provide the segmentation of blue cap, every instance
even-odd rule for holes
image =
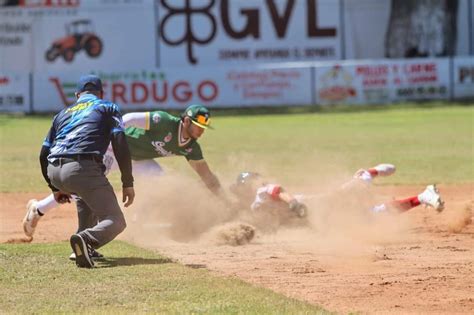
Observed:
[[[83,75],[85,76],[81,76],[78,82],[76,89],[76,93],[80,93],[86,91],[86,90],[95,91],[102,91],[102,83],[99,77],[95,75]],[[87,84],[91,85],[95,88],[91,89],[90,87],[86,89]]]

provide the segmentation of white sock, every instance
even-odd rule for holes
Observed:
[[[379,204],[381,205],[377,205],[372,208],[371,211],[375,213],[383,212],[387,210],[387,208],[385,204]]]
[[[343,190],[348,190],[352,189],[356,187],[362,187],[360,186],[368,187],[371,185],[372,181],[372,177],[369,172],[368,172],[364,170],[360,173],[355,176],[350,180],[342,185],[341,188]]]
[[[54,198],[54,196],[55,195],[51,194],[49,196],[37,202],[36,205],[37,208],[40,213],[45,214],[50,210],[57,207],[59,205]]]
[[[371,184],[372,180],[372,175],[367,171],[363,171],[359,176],[358,178],[368,184]]]

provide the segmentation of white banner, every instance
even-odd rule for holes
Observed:
[[[134,1],[120,0],[109,1],[105,0],[92,1],[76,0],[54,1],[41,1],[25,1],[25,6],[0,8],[0,69],[32,71],[83,71],[112,68],[119,68],[123,65],[132,64],[138,68],[151,68],[156,66],[156,48],[157,34],[155,27],[154,5],[152,1],[138,0]],[[52,5],[44,5],[48,2]]]
[[[25,12],[18,8],[8,9],[0,8],[0,71],[14,71],[29,72],[34,69],[34,62],[33,64],[34,54],[33,35],[35,26],[34,25],[34,18],[26,16]]]
[[[29,112],[30,102],[30,82],[28,73],[0,72],[0,112]]]
[[[395,102],[409,100],[448,99],[450,95],[449,59],[411,59],[409,60],[384,60],[369,62],[336,63],[316,67],[316,98],[318,104],[346,103],[351,104],[366,104]]]
[[[138,69],[156,69],[174,67],[212,67],[284,62],[366,59],[459,56],[474,55],[474,6],[472,0],[448,1],[396,0],[163,0],[23,0],[3,6],[0,0],[0,71],[84,71],[118,69],[132,66]]]
[[[311,73],[310,68],[284,69],[261,69],[237,67],[233,68],[202,68],[193,72],[177,69],[171,69],[159,71],[99,71],[95,73],[103,79],[105,94],[104,98],[116,103],[122,108],[127,111],[147,109],[182,109],[192,103],[201,103],[212,108],[221,107],[263,106],[311,104]],[[34,76],[34,110],[39,112],[57,111],[75,101],[74,95],[76,82],[82,73],[58,73],[41,73]]]
[[[458,99],[467,98],[474,98],[474,57],[468,57],[464,58],[458,57],[453,59],[453,70],[454,98]]]
[[[269,0],[222,0],[218,1],[202,0],[184,1],[160,0],[157,9],[158,23],[157,28],[160,36],[158,66],[217,66],[233,64],[319,60],[332,60],[341,58],[340,6],[340,1],[326,0],[289,1]]]

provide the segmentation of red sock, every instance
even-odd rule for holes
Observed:
[[[418,196],[415,196],[404,199],[398,200],[393,200],[390,204],[401,212],[404,212],[409,210],[421,204],[418,198]]]
[[[378,176],[378,171],[376,169],[372,168],[371,168],[367,170],[370,174],[373,178],[374,177]]]

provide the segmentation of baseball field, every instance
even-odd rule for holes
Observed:
[[[220,313],[289,314],[343,313],[384,314],[472,314],[474,307],[474,107],[463,104],[430,104],[393,105],[369,109],[312,111],[275,114],[241,115],[217,114],[213,119],[214,130],[208,130],[200,141],[206,160],[226,188],[241,171],[256,171],[293,193],[305,195],[309,216],[302,220],[269,213],[257,216],[244,209],[228,209],[205,189],[182,157],[158,159],[166,174],[158,178],[136,175],[136,203],[125,210],[128,226],[118,239],[100,250],[105,256],[92,270],[78,269],[68,258],[70,251],[68,240],[78,224],[74,205],[69,204],[50,211],[38,224],[33,242],[26,242],[21,223],[29,198],[41,199],[49,193],[40,171],[38,157],[42,141],[50,125],[52,116],[24,116],[0,115],[0,313]],[[433,182],[437,184],[446,207],[441,213],[419,206],[405,213],[373,213],[365,206],[368,201],[377,204],[393,198],[404,198],[417,195]],[[393,163],[398,169],[391,177],[376,178],[371,186],[359,191],[356,196],[338,190],[358,169],[371,167],[379,163]],[[109,178],[119,190],[119,175],[115,173]],[[253,233],[241,227],[251,227]]]

